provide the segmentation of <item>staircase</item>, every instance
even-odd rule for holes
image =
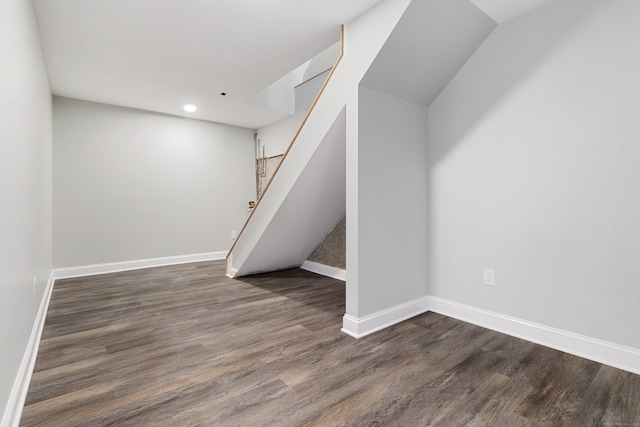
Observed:
[[[357,133],[357,117],[349,117],[349,102],[357,105],[358,85],[411,0],[396,0],[382,2],[343,29],[343,52],[288,150],[277,172],[250,216],[227,256],[227,276],[234,277],[300,266],[341,218],[346,214],[346,151],[347,137],[350,125]]]

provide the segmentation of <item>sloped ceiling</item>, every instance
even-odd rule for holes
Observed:
[[[365,76],[361,84],[371,89],[426,106],[430,105],[467,60],[496,26],[496,23],[467,0],[414,0],[410,5]]]

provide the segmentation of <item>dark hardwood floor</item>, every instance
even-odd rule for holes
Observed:
[[[224,261],[165,267],[58,281],[55,286],[21,423],[22,426],[406,426],[640,426],[640,377],[626,372],[540,346],[430,312],[356,341],[340,331],[344,306],[344,283],[297,269],[234,280],[224,277]]]

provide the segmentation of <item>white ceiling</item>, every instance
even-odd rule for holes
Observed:
[[[287,73],[339,40],[339,25],[352,21],[381,0],[181,0],[34,0],[53,93],[62,96],[230,124],[255,129],[284,118],[286,114],[246,104],[247,100]],[[534,3],[541,5],[552,0],[470,0],[498,22],[520,10],[529,11]],[[198,105],[198,112],[188,114],[181,107],[188,103]],[[414,0],[419,3],[433,0]]]
[[[353,20],[381,0],[206,0],[34,0],[35,4],[53,93],[57,95],[202,119],[256,129],[286,115],[245,104],[246,100],[339,40],[340,25]],[[199,111],[187,115],[181,107],[188,102],[197,105]]]

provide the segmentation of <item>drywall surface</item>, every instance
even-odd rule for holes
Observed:
[[[300,103],[295,88],[320,73],[332,67],[335,63],[340,53],[340,42],[332,45],[295,69],[291,71],[263,90],[248,100],[247,104],[266,108],[283,113],[292,114],[302,111],[306,112],[310,103],[305,106]],[[336,38],[339,34],[336,31]]]
[[[308,258],[308,261],[312,261],[321,264],[342,269],[346,269],[346,220],[343,218],[329,233]]]
[[[294,137],[312,104],[328,75],[327,72],[295,88],[295,109],[296,113],[276,122],[261,128],[257,130],[257,136],[260,147],[256,154],[258,158],[263,155],[262,147],[264,147],[264,153],[266,157],[272,157],[284,154],[287,149],[292,142]]]
[[[299,128],[306,114],[306,110],[264,127],[257,130],[257,136],[259,148],[256,152],[256,158],[263,156],[263,146],[264,148],[264,154],[267,158],[283,155],[291,143],[295,134]]]
[[[295,108],[296,113],[302,112],[306,113],[309,109],[330,73],[330,70],[326,70],[300,85],[294,88],[295,94]]]
[[[564,0],[498,26],[428,110],[429,251],[429,294],[618,344],[639,348],[640,264],[636,258],[640,250],[640,143],[640,122],[637,117],[640,94],[640,56],[636,55],[640,31],[640,2],[628,0]],[[495,287],[483,286],[483,268],[495,269]]]
[[[499,24],[520,15],[527,13],[558,0],[518,0],[514,1],[496,0],[469,0]]]
[[[279,204],[277,214],[273,217],[265,231],[261,235],[254,246],[236,246],[233,253],[231,266],[235,266],[234,259],[244,259],[249,261],[242,263],[243,270],[238,269],[238,275],[274,270],[273,266],[277,264],[281,268],[300,266],[309,256],[336,222],[345,214],[345,154],[344,143],[345,114],[341,113],[323,139],[291,186],[284,200]],[[282,168],[274,177],[264,197],[269,197],[273,190],[278,191],[283,184],[291,184],[290,170]],[[256,226],[255,217],[248,224],[244,233]],[[256,208],[258,214],[262,206],[263,198]],[[292,157],[287,157],[284,161],[291,161]]]
[[[0,411],[6,411],[7,417],[11,408],[7,408],[12,387],[17,376],[51,269],[51,200],[52,194],[51,161],[51,96],[33,5],[29,0],[7,0],[0,3],[0,106],[0,262]],[[36,295],[33,287],[34,277],[37,277]]]
[[[356,317],[362,317],[427,295],[427,271],[426,267],[427,247],[427,152],[426,107],[368,89],[360,85],[359,94],[358,184],[358,208],[360,213],[357,224],[358,268],[358,301],[357,314],[346,312]]]
[[[416,0],[411,3],[370,68],[361,83],[368,88],[416,103],[429,106],[467,60],[496,26],[497,24],[467,0],[434,0],[420,1]]]
[[[340,54],[341,43],[337,42],[318,54],[306,64],[303,75],[303,82],[334,66]]]
[[[231,245],[231,230],[239,231],[248,215],[247,206],[249,200],[255,200],[254,143],[252,130],[130,109],[55,97],[54,102],[54,266],[64,267],[228,250]]]
[[[292,147],[283,161],[281,166],[227,259],[227,275],[240,276],[262,271],[271,271],[302,264],[331,228],[345,213],[345,192],[353,192],[355,188],[346,175],[353,174],[357,169],[357,158],[348,166],[349,149],[343,146],[357,127],[357,115],[350,118],[350,103],[357,102],[357,85],[407,6],[410,0],[387,0],[378,4],[345,28],[346,52]],[[357,292],[350,293],[347,288],[347,305],[350,298],[357,298]],[[313,194],[316,189],[322,193]]]

